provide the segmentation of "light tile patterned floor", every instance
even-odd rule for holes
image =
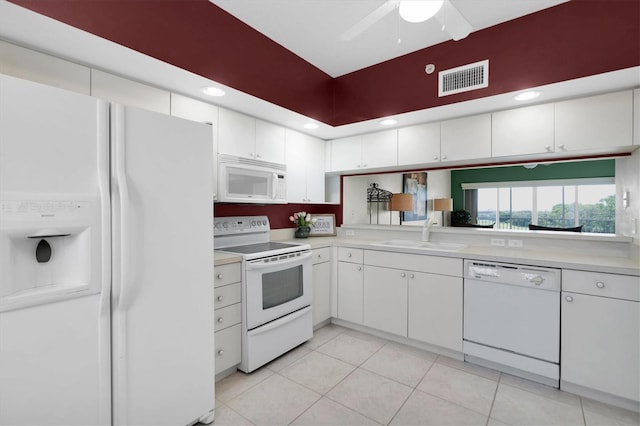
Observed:
[[[329,325],[315,331],[313,339],[251,374],[238,372],[216,383],[216,426],[233,425],[640,425],[640,415],[499,372],[419,350],[335,325]]]

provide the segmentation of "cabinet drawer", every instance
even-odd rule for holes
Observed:
[[[570,270],[562,270],[562,290],[578,293],[622,299],[636,301],[640,301],[640,277],[634,276]]]
[[[214,286],[216,287],[226,285],[237,282],[241,282],[241,263],[237,262],[239,263],[228,264],[214,267]]]
[[[338,254],[338,260],[343,262],[358,263],[363,263],[363,249],[358,249],[343,247],[339,247]]]
[[[364,263],[368,265],[378,266],[405,270],[422,272],[460,277],[463,275],[463,259],[434,256],[381,251],[369,250],[364,250]]]
[[[240,363],[241,359],[241,325],[238,324],[215,333],[215,370],[216,374],[221,372]]]
[[[316,264],[326,262],[331,260],[331,248],[329,247],[325,247],[323,248],[313,249],[313,264]]]
[[[237,304],[225,307],[215,311],[215,332],[221,330],[237,324],[241,322],[241,304],[237,302]]]
[[[241,302],[241,283],[235,283],[229,285],[216,287],[214,290],[215,306],[216,310],[223,308],[230,305],[236,304]]]

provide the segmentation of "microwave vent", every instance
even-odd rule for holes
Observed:
[[[439,97],[478,89],[488,87],[489,69],[489,61],[486,60],[469,64],[439,72],[439,88],[438,93]]]

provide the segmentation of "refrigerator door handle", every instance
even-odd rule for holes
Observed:
[[[129,190],[125,168],[126,164],[124,128],[124,111],[122,105],[115,105],[115,114],[114,163],[115,179],[119,197],[119,212],[117,212],[119,217],[119,243],[117,247],[118,252],[119,270],[113,272],[117,277],[117,308],[121,311],[125,311],[128,303],[127,296],[129,286],[125,284],[129,277],[128,262],[129,250],[128,243],[131,237],[129,233],[129,223],[130,217],[129,213],[130,203]]]

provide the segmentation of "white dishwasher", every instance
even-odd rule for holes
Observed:
[[[463,349],[466,361],[487,366],[554,386],[559,387],[560,331],[560,269],[471,260],[464,261],[465,272],[464,285],[464,316]]]

